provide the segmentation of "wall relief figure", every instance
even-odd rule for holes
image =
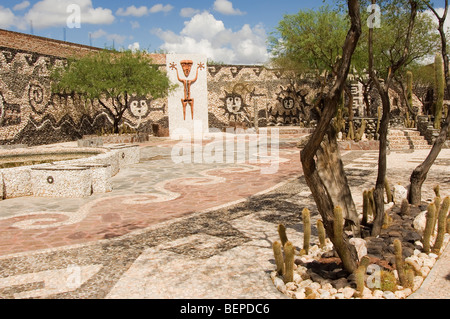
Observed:
[[[299,95],[296,91],[291,88],[286,89],[281,86],[281,90],[277,95],[276,101],[274,106],[270,107],[268,111],[268,125],[272,126],[297,125],[300,123],[301,106],[298,100]]]
[[[12,104],[6,103],[6,102],[2,94],[0,92],[0,127],[4,127],[18,125],[21,123],[21,109],[20,105],[16,104]]]

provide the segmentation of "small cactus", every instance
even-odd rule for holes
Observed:
[[[423,242],[423,248],[425,253],[430,253],[430,245],[431,237],[433,232],[433,228],[435,223],[436,209],[436,207],[434,203],[433,203],[428,206],[428,212],[426,218],[426,225],[425,230],[423,235],[423,239],[422,244]]]
[[[440,185],[438,185],[432,190],[434,190],[436,197],[441,197],[440,190]]]
[[[446,232],[447,214],[449,209],[450,203],[450,197],[446,197],[442,203],[439,212],[436,219],[438,219],[438,231],[436,240],[433,248],[433,252],[437,254],[439,254],[443,244],[444,238],[444,236]]]
[[[376,206],[374,196],[375,188],[374,188],[369,191],[369,200],[371,207],[371,215],[375,216],[374,215],[376,211]]]
[[[435,78],[436,82],[435,85],[437,96],[437,100],[435,106],[435,111],[434,128],[440,130],[441,128],[441,124],[445,94],[445,76],[444,72],[443,59],[442,54],[438,53],[435,58]]]
[[[318,235],[319,239],[319,246],[322,250],[325,247],[326,243],[326,233],[323,222],[319,219],[317,222]]]
[[[277,241],[272,244],[277,270],[276,268],[276,270],[279,276],[283,275],[284,271],[284,259],[282,250],[282,246],[280,242],[278,241]]]
[[[286,232],[286,227],[284,225],[280,224],[278,227],[278,232],[281,242],[281,243],[284,248],[284,245],[288,242],[288,238]]]
[[[403,287],[407,287],[407,282],[403,258],[402,245],[401,241],[398,239],[396,239],[393,244],[394,244],[395,254],[395,262],[400,282],[400,283]]]
[[[434,203],[436,207],[436,214],[435,216],[433,229],[432,236],[435,234],[436,230],[437,223],[441,206],[442,202],[441,197],[436,197]]]
[[[372,207],[371,205],[369,195],[370,197],[369,190],[368,192],[367,190],[363,192],[363,214],[362,225],[368,225],[368,216],[372,214]]]
[[[366,267],[363,266],[359,266],[357,270],[355,272],[356,286],[356,291],[357,291],[359,296],[362,296],[363,293],[365,288],[365,283]]]
[[[367,269],[370,264],[370,259],[367,255],[363,257],[362,258],[360,262],[360,267],[363,266],[365,267],[365,271],[367,271]]]
[[[309,209],[305,208],[302,212],[302,216],[304,228],[304,236],[303,249],[306,253],[306,256],[309,252],[310,244],[311,232],[311,228],[310,213]]]
[[[400,213],[402,216],[406,216],[410,214],[410,205],[408,201],[408,200],[405,199],[402,201]]]
[[[406,286],[403,287],[405,288],[412,288],[414,286],[415,272],[413,269],[408,269],[406,272]]]
[[[387,197],[387,202],[390,203],[394,201],[393,198],[393,197],[390,184],[387,178],[385,178],[385,183],[384,181],[386,195]]]
[[[294,265],[295,249],[293,245],[289,240],[285,245],[284,247],[285,257],[284,262],[285,266],[284,277],[284,282],[286,283],[293,282],[294,280]]]

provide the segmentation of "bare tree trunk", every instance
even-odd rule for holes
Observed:
[[[351,27],[347,35],[343,49],[343,53],[334,84],[328,94],[321,97],[324,105],[318,125],[316,129],[308,143],[301,153],[301,159],[306,181],[312,193],[319,211],[322,217],[327,234],[333,243],[335,243],[334,230],[333,231],[334,219],[333,213],[335,206],[343,202],[350,192],[348,188],[348,184],[345,180],[345,175],[337,147],[336,137],[333,131],[331,123],[336,111],[349,71],[351,59],[361,34],[360,8],[359,1],[355,0],[348,0],[349,15],[351,20]],[[355,248],[350,244],[345,234],[344,245],[335,245],[338,254],[341,258],[345,269],[349,272],[353,272],[357,269],[358,263],[358,258]],[[335,185],[335,181],[330,182],[335,177],[345,182],[341,189],[348,189],[342,193],[330,192]],[[343,207],[345,219],[354,219],[353,212],[348,210],[351,204]],[[330,167],[334,167],[332,172],[324,171],[324,167]],[[359,225],[358,217],[353,222],[357,225]],[[350,258],[343,258],[343,256],[350,256]],[[341,165],[336,165],[339,161]],[[352,202],[351,195],[349,200]],[[328,160],[333,161],[327,163]]]
[[[423,163],[416,168],[411,175],[410,182],[411,182],[408,196],[409,200],[412,205],[420,205],[422,201],[422,187],[432,166],[440,153],[449,133],[450,115],[450,107],[447,105],[448,111],[447,117],[441,129],[439,136],[436,140],[428,156]],[[447,53],[447,41],[444,26],[448,13],[449,6],[448,5],[448,0],[445,0],[445,10],[443,15],[441,18],[439,15],[431,5],[427,3],[427,5],[433,12],[439,21],[439,27],[438,29],[441,37],[442,47],[442,55],[444,59],[444,71],[447,89],[450,93],[450,88],[449,59]]]

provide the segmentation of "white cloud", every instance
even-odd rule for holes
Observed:
[[[71,5],[78,5],[80,8],[80,12],[81,24],[111,24],[115,18],[110,9],[105,9],[100,7],[94,8],[91,0],[43,0],[36,3],[25,15],[23,19],[27,23],[32,21],[34,27],[40,29],[44,28],[66,26],[68,17],[73,13],[67,12],[67,8]]]
[[[140,46],[139,42],[134,42],[134,43],[129,45],[128,48],[130,50],[133,52],[135,52],[139,50],[140,50]]]
[[[149,8],[145,6],[137,7],[133,5],[125,9],[123,8],[119,8],[116,13],[117,15],[122,16],[128,16],[141,17],[147,15],[151,13],[155,13],[162,12],[166,13],[170,12],[173,8],[173,6],[169,4],[167,5],[157,4]]]
[[[171,11],[174,7],[172,5],[168,4],[168,5],[157,4],[150,8],[149,12],[151,13],[155,13],[162,12],[167,13]]]
[[[116,14],[120,16],[128,16],[141,17],[148,14],[148,9],[146,6],[142,6],[138,8],[135,6],[133,5],[125,9],[121,8],[119,8],[116,13]]]
[[[166,31],[159,29],[151,31],[159,37],[165,42],[160,48],[169,52],[178,53],[198,53],[205,54],[208,58],[213,60],[231,64],[252,64],[263,63],[268,60],[268,54],[266,46],[266,41],[267,35],[262,25],[258,25],[252,28],[250,25],[246,24],[238,31],[234,32],[230,29],[226,28],[223,22],[216,19],[210,12],[205,12],[195,15],[190,21],[185,22],[185,26],[181,32],[177,34],[169,30]]]
[[[133,30],[135,29],[139,29],[140,27],[140,23],[137,21],[131,21],[130,23]]]
[[[16,20],[16,18],[14,14],[9,8],[5,8],[1,6],[0,7],[0,28],[8,28],[15,24]]]
[[[232,2],[227,0],[215,0],[214,5],[214,10],[225,15],[242,15],[246,14],[246,13],[234,8]]]
[[[96,31],[91,33],[92,40],[93,39],[97,39],[103,37],[107,35],[107,32],[102,29],[100,29]]]
[[[20,3],[19,3],[13,7],[13,10],[16,11],[20,11],[25,9],[29,7],[30,6],[30,2],[28,1],[24,1]]]
[[[186,8],[182,8],[180,11],[180,16],[188,18],[190,18],[197,14],[201,12],[199,9],[196,9],[188,7]]]

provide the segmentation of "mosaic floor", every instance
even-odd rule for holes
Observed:
[[[275,267],[270,246],[277,237],[276,227],[280,223],[287,225],[289,238],[299,245],[302,241],[302,231],[299,216],[305,206],[313,211],[313,225],[317,218],[311,194],[302,177],[298,150],[287,143],[281,145],[277,174],[262,175],[261,171],[263,164],[175,164],[170,157],[173,142],[143,145],[142,163],[125,168],[113,179],[114,191],[106,195],[99,195],[86,199],[62,199],[20,198],[0,202],[0,298],[187,298],[191,299],[238,298],[284,298],[272,285],[269,274]],[[343,157],[356,203],[359,204],[362,190],[371,187],[376,175],[377,152],[343,152]],[[426,155],[426,150],[412,153],[394,153],[389,156],[391,182],[406,184],[411,169]],[[448,192],[450,151],[443,151],[425,186],[433,186],[438,179],[444,192]],[[428,191],[425,196],[433,196]]]

